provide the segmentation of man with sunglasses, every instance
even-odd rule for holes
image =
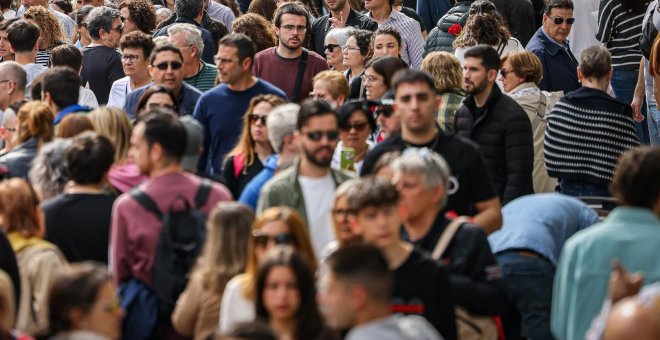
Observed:
[[[294,137],[299,143],[301,152],[299,161],[267,183],[262,189],[257,206],[258,214],[271,206],[287,206],[297,210],[305,220],[315,252],[318,258],[322,258],[322,252],[326,245],[335,239],[331,222],[331,209],[334,199],[334,193],[337,187],[350,178],[347,174],[338,170],[331,169],[332,156],[337,143],[339,134],[338,115],[326,101],[308,101],[301,106]]]
[[[543,77],[539,85],[540,90],[552,92],[555,91],[563,91],[566,93],[578,89],[580,86],[577,75],[577,69],[578,63],[577,59],[571,51],[567,39],[575,19],[573,15],[574,6],[572,0],[549,0],[545,8],[545,12],[543,16],[543,25],[535,33],[525,48],[537,55],[541,61],[543,73]]]
[[[378,24],[371,18],[351,8],[348,0],[323,0],[324,4],[329,10],[329,14],[318,18],[312,23],[311,31],[314,51],[324,57],[326,48],[339,48],[339,46],[324,45],[325,39],[327,34],[332,28],[351,27],[373,31],[378,28]]]

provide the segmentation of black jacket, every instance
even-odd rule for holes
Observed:
[[[325,37],[330,30],[331,21],[329,20],[330,14],[317,18],[312,24],[311,30],[312,32],[312,42],[313,50],[320,55],[325,57],[324,48]],[[346,27],[353,27],[368,30],[374,32],[378,27],[378,23],[369,17],[354,10],[350,9],[348,17],[346,20]]]
[[[201,26],[210,32],[213,38],[215,46],[217,47],[219,40],[228,34],[228,28],[222,22],[215,20],[210,17],[206,11],[203,14],[201,22]],[[175,12],[167,18],[157,26],[155,32],[157,32],[162,28],[169,25],[174,24],[177,17]]]
[[[473,1],[460,1],[455,4],[444,16],[439,19],[436,27],[431,30],[426,40],[424,50],[424,56],[431,52],[438,51],[443,51],[453,53],[454,49],[452,46],[456,36],[448,32],[449,28],[458,23],[463,28],[467,20],[470,6]]]
[[[458,135],[473,140],[479,145],[492,178],[495,187],[504,205],[515,198],[533,193],[532,173],[534,160],[533,141],[531,123],[524,110],[511,98],[503,94],[497,85],[493,85],[492,90],[483,108],[477,108],[473,95],[469,95],[464,101],[464,105],[457,111],[455,122],[455,130]]]
[[[534,6],[530,0],[493,0],[493,2],[507,22],[512,35],[520,41],[523,45],[527,45],[527,44],[537,29],[535,20],[530,20],[535,17]]]

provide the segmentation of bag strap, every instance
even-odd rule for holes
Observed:
[[[212,186],[211,180],[205,178],[201,180],[201,183],[199,188],[194,199],[196,209],[199,209],[207,202]]]
[[[537,108],[537,112],[533,122],[532,123],[532,131],[536,131],[545,117],[545,115],[547,104],[547,98],[543,92],[544,91],[539,91],[540,95],[539,100],[539,104]]]
[[[440,259],[443,254],[459,228],[462,224],[468,221],[468,217],[464,216],[458,216],[451,221],[448,225],[443,232],[436,245],[432,253],[432,259]]]
[[[505,48],[508,41],[501,41],[497,49],[497,52],[500,57]]]
[[[130,196],[134,198],[140,205],[148,211],[155,215],[162,220],[163,218],[163,214],[158,208],[156,204],[148,195],[138,188],[134,188],[130,193]]]
[[[291,102],[295,103],[300,100],[300,91],[306,68],[308,56],[308,50],[305,48],[303,48],[299,66],[297,72],[296,79],[292,96]]]

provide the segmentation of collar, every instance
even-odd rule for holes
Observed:
[[[597,97],[601,99],[610,101],[618,103],[624,103],[618,99],[611,96],[605,92],[601,91],[602,90],[582,86],[576,90],[568,93],[564,96],[568,99],[580,99]]]
[[[67,114],[75,112],[88,112],[92,110],[91,108],[86,106],[82,106],[78,104],[74,104],[66,107],[61,110],[57,115],[54,122],[54,125],[57,125]]]
[[[488,98],[487,99],[484,108],[488,107],[497,101],[502,94],[501,90],[497,84],[493,84],[493,86]],[[476,103],[474,99],[474,95],[470,94],[465,100],[465,104],[470,110],[471,111],[475,110],[477,108]]]
[[[548,51],[553,56],[559,52],[560,50],[565,49],[568,51],[569,47],[567,39],[563,45],[559,43],[549,36],[542,26],[539,30],[543,33],[539,35],[539,40],[541,40],[543,45]]]
[[[178,17],[173,21],[176,23],[187,23],[192,24],[198,27],[202,26],[197,22],[195,20],[182,17]]]
[[[532,82],[524,82],[519,85],[507,93],[508,95],[513,97],[531,93],[536,93],[540,90],[536,84]]]
[[[7,237],[15,253],[17,253],[23,250],[28,247],[33,246],[37,246],[43,248],[51,248],[52,246],[49,242],[37,237],[31,237],[27,238],[20,233],[16,231],[7,234]]]
[[[403,15],[397,11],[392,7],[390,7],[391,9],[390,16],[382,22],[384,23],[390,21],[390,20],[395,21],[400,18],[399,14]],[[372,11],[368,11],[370,12],[367,12],[367,16],[371,18],[375,21],[375,19],[373,19],[373,16]]]

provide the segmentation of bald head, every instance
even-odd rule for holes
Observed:
[[[622,300],[614,306],[608,318],[603,338],[605,340],[660,340],[660,309],[657,307],[660,300],[656,299],[656,301],[649,306],[643,305],[638,302],[635,297],[630,297]]]
[[[27,75],[25,70],[18,63],[11,61],[7,61],[0,64],[0,75],[4,75],[0,81],[11,80],[15,82],[15,86],[19,91],[24,92],[27,80]]]

